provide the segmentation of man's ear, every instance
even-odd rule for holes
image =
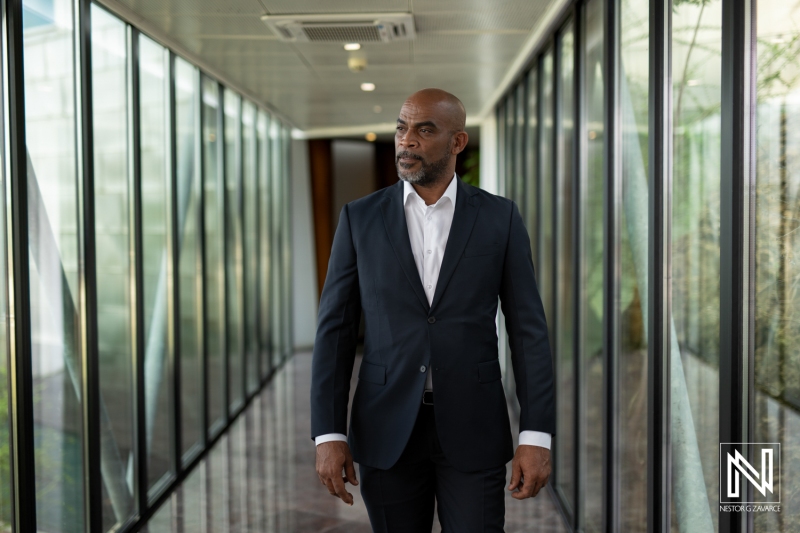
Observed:
[[[464,131],[459,131],[454,134],[454,140],[452,153],[457,155],[462,152],[465,148],[468,142],[468,134]]]

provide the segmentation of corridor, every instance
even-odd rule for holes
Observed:
[[[243,533],[370,533],[368,517],[357,487],[347,486],[354,495],[355,503],[352,509],[331,496],[318,480],[314,468],[314,445],[310,437],[310,419],[309,392],[311,357],[310,352],[301,352],[290,358],[214,446],[167,502],[158,509],[144,531],[151,533],[218,533],[222,532]],[[567,531],[549,492],[543,491],[537,498],[520,502],[507,496],[506,533],[560,533]],[[354,368],[351,394],[354,390],[358,368]],[[435,518],[433,532],[441,531]]]

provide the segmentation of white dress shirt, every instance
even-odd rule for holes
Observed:
[[[444,254],[454,215],[457,195],[457,179],[454,175],[443,195],[433,205],[427,205],[409,182],[404,181],[404,207],[411,249],[427,300],[431,304],[434,296]],[[534,431],[521,431],[519,437],[519,444],[542,446],[549,449],[551,444],[551,434]],[[316,437],[314,442],[318,445],[324,442],[339,440],[346,441],[346,435],[333,433]],[[430,365],[426,377],[426,390],[433,390]]]

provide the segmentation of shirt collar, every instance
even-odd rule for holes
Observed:
[[[455,206],[457,193],[457,188],[456,190],[457,183],[456,174],[454,174],[442,197],[437,201],[436,206],[445,197],[449,198],[453,206]],[[418,194],[411,183],[404,181],[404,205],[407,203],[409,195],[414,194],[420,201],[424,202]],[[430,205],[425,207],[431,207]]]

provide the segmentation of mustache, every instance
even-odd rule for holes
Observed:
[[[396,162],[397,162],[402,158],[412,158],[420,161],[424,161],[424,159],[420,156],[407,151],[403,151],[396,154]]]

